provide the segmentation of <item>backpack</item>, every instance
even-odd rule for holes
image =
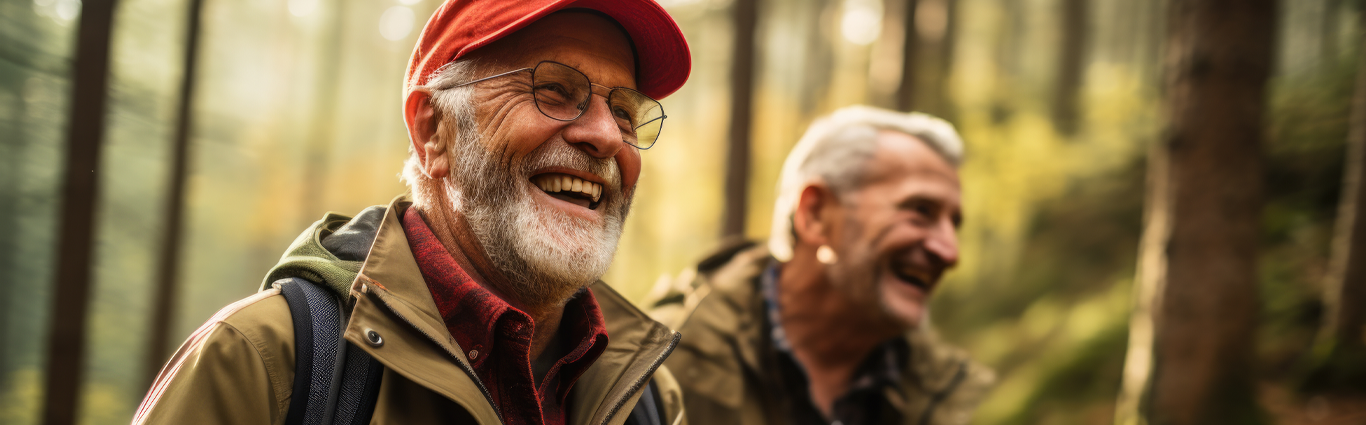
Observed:
[[[316,283],[300,278],[285,278],[271,284],[280,288],[289,308],[295,332],[295,351],[296,363],[292,399],[285,420],[285,425],[369,425],[378,396],[383,366],[366,352],[342,338],[347,319],[344,301]],[[625,421],[626,425],[670,425],[664,417],[655,381],[651,379]]]

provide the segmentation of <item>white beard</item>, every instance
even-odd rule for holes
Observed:
[[[452,209],[462,214],[493,264],[507,279],[506,288],[498,288],[528,304],[562,304],[581,288],[594,282],[606,272],[614,255],[630,205],[630,195],[621,193],[620,172],[614,160],[595,158],[556,139],[547,142],[528,155],[520,164],[504,165],[474,139],[457,141],[451,176],[443,184]],[[538,202],[533,198],[540,189],[530,183],[530,173],[549,165],[557,165],[593,173],[606,179],[602,203],[597,207],[604,212],[601,223],[566,214]]]

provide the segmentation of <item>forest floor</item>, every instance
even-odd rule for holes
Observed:
[[[1296,394],[1286,385],[1275,383],[1265,383],[1259,387],[1259,396],[1264,407],[1279,425],[1366,425],[1366,393],[1346,394],[1318,394],[1312,395]]]

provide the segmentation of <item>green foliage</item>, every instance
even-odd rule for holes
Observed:
[[[1057,135],[1047,117],[1058,25],[1049,1],[958,0],[945,101],[969,147],[963,177],[966,223],[960,235],[963,261],[935,293],[934,320],[943,335],[998,371],[1000,386],[979,411],[978,424],[1098,424],[1111,422],[1123,368],[1147,169],[1143,154],[1158,132],[1159,2],[1093,0],[1095,17],[1084,81],[1082,132],[1070,138]],[[179,340],[220,307],[253,291],[263,273],[300,229],[324,213],[301,207],[301,191],[318,189],[324,209],[349,213],[384,202],[405,190],[395,177],[407,149],[397,90],[414,34],[396,42],[381,38],[374,25],[385,8],[412,7],[423,18],[440,2],[424,0],[401,7],[397,1],[346,2],[343,40],[326,39],[320,13],[291,13],[289,1],[208,2],[194,131],[182,294],[172,339]],[[102,179],[83,424],[126,423],[149,379],[141,368],[176,88],[179,83],[183,0],[124,0],[116,20],[110,115]],[[75,0],[0,0],[0,266],[0,293],[23,294],[0,298],[0,423],[37,424],[44,363],[48,311],[74,22],[57,11]],[[1260,376],[1273,381],[1296,376],[1319,327],[1321,284],[1339,195],[1348,103],[1356,64],[1346,59],[1327,69],[1314,56],[1321,18],[1307,9],[1320,2],[1284,2],[1281,55],[1267,108],[1266,201],[1261,278],[1263,316],[1259,329]],[[645,153],[641,184],[614,264],[605,280],[638,299],[659,275],[677,273],[714,245],[720,216],[728,86],[729,8],[724,0],[697,0],[667,4],[693,46],[695,67],[689,85],[663,102],[671,115],[659,145]],[[763,6],[748,237],[766,236],[776,175],[789,149],[813,117],[853,103],[887,104],[896,88],[900,59],[894,22],[872,47],[840,40],[840,1],[794,0]],[[336,123],[318,175],[302,175],[315,121]],[[317,104],[320,73],[337,73],[335,116]],[[333,67],[316,52],[336,41],[346,47]],[[1355,57],[1352,43],[1343,43],[1339,58]]]
[[[1264,320],[1262,328],[1262,350],[1272,373],[1287,373],[1289,365],[1305,354],[1320,324],[1322,283],[1325,276],[1330,242],[1340,194],[1349,108],[1354,87],[1355,63],[1347,61],[1337,68],[1279,78],[1274,82],[1269,116],[1271,123],[1267,146],[1267,183],[1262,264],[1262,281]]]
[[[21,0],[0,0],[0,56],[0,292],[7,295],[0,298],[0,421],[9,424],[36,423],[37,400],[41,399],[40,372],[45,364],[42,350],[49,317],[50,289],[56,228],[58,180],[66,122],[68,81],[67,73],[73,29],[71,21],[56,15],[57,2],[39,4]]]

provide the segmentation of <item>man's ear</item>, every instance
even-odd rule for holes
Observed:
[[[431,103],[430,94],[423,90],[413,90],[407,96],[404,106],[404,117],[413,151],[417,154],[421,171],[430,178],[439,179],[446,177],[449,173],[450,167],[447,151],[449,142],[438,136],[439,120]]]
[[[828,186],[820,183],[814,183],[806,186],[801,192],[793,217],[793,229],[797,236],[799,241],[812,245],[822,245],[827,243],[828,222],[832,213],[831,208],[835,206],[836,199]]]

